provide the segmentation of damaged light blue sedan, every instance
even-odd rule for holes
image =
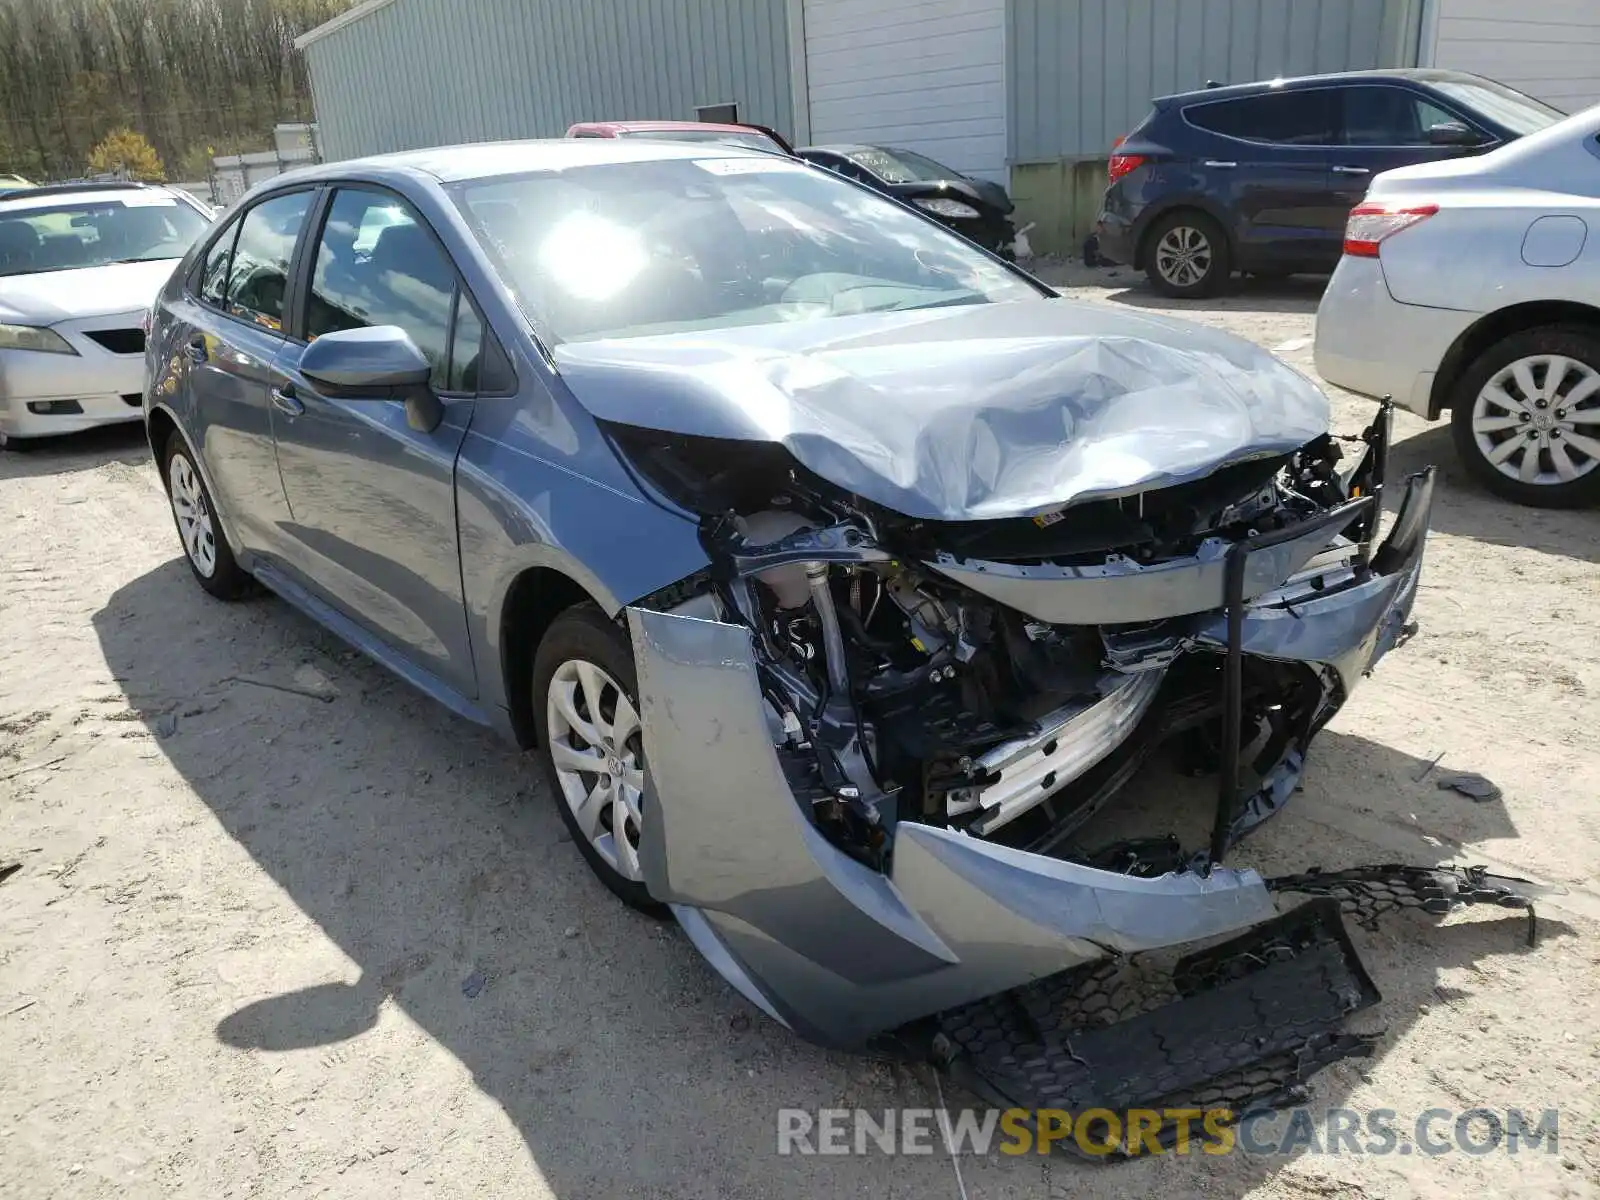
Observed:
[[[1310,381],[1248,342],[1190,324],[1070,301],[908,207],[807,163],[734,148],[627,139],[463,147],[330,165],[273,179],[235,205],[175,273],[153,311],[145,418],[189,563],[200,587],[227,599],[260,582],[461,715],[539,749],[560,813],[597,876],[629,905],[672,913],[711,965],[756,1006],[802,1035],[834,1046],[886,1046],[928,1060],[1007,1105],[1119,1108],[1205,1097],[1237,1107],[1280,1100],[1319,1066],[1370,1047],[1341,1021],[1376,998],[1339,916],[1485,900],[1528,908],[1521,885],[1470,870],[1373,867],[1274,880],[1220,865],[1227,850],[1293,793],[1314,736],[1408,627],[1429,521],[1433,473],[1386,481],[1387,411],[1359,438],[1333,439],[1326,399]],[[1162,835],[1096,846],[1092,823],[1156,747],[1178,740],[1217,784],[1203,845]],[[1117,973],[1143,951],[1167,958],[1167,992],[1121,1006]],[[1277,894],[1313,897],[1280,913]]]

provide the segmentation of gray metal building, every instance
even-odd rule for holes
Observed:
[[[1416,62],[1429,0],[369,0],[304,37],[323,152],[333,158],[462,141],[558,136],[577,120],[694,118],[697,106],[735,102],[741,118],[773,126],[800,142],[866,141],[914,148],[967,173],[1008,182],[1036,247],[1049,251],[1073,245],[1091,220],[1111,142],[1140,119],[1153,95],[1227,81]]]

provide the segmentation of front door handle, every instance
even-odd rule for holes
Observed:
[[[1357,176],[1364,176],[1370,174],[1370,169],[1361,166],[1342,165],[1332,167],[1332,171],[1337,174]]]
[[[204,363],[208,357],[208,351],[204,335],[196,334],[190,339],[185,348],[185,353],[194,363]]]
[[[1219,169],[1235,169],[1239,164],[1235,161],[1213,160],[1205,160],[1203,164],[1206,168]]]
[[[281,386],[275,386],[271,388],[269,394],[274,407],[289,415],[296,416],[305,413],[305,405],[297,396],[292,383],[286,383]]]

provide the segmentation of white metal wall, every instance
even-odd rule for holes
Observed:
[[[1008,183],[1005,80],[1006,0],[803,0],[806,89],[811,144],[862,142],[917,150],[965,174]]]
[[[1600,0],[1436,0],[1432,17],[1433,39],[1431,65],[1474,72],[1497,79],[1571,113],[1600,102]]]

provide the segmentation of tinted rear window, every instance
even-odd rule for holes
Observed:
[[[1448,80],[1430,80],[1433,87],[1447,97],[1518,135],[1532,134],[1563,119],[1567,114],[1532,97],[1491,80]]]
[[[1234,99],[1192,104],[1184,110],[1185,120],[1200,129],[1245,141],[1290,145],[1327,145],[1333,141],[1332,106],[1326,88],[1271,93]]]

